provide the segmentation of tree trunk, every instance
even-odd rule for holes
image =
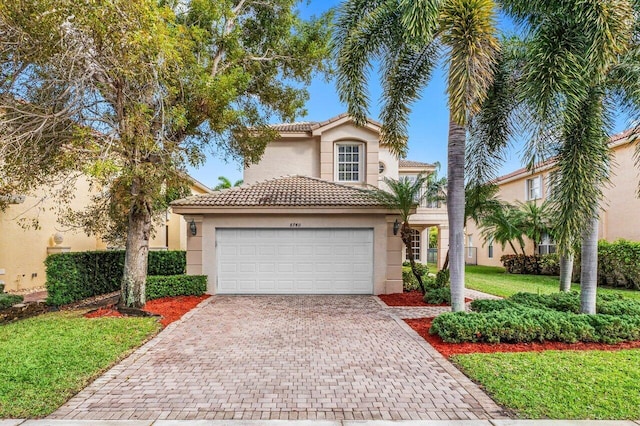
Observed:
[[[414,258],[414,254],[412,244],[412,232],[408,222],[404,222],[402,226],[401,233],[401,238],[405,245],[408,254],[409,260],[413,274],[417,280],[422,294],[426,292],[422,278],[416,268],[416,264]]]
[[[449,245],[450,257],[450,266],[451,296],[452,312],[465,311],[464,300],[465,285],[464,244],[465,195],[464,169],[465,165],[465,149],[466,135],[465,128],[455,123],[450,118],[448,142],[448,179],[447,206],[450,235]]]
[[[596,314],[596,308],[597,276],[598,262],[598,217],[593,217],[583,235],[581,255],[581,289],[580,293],[581,305],[581,313],[588,314]]]
[[[571,289],[571,285],[573,269],[574,255],[569,253],[560,257],[560,292],[569,292]]]
[[[145,203],[143,206],[135,205],[131,208],[129,215],[124,270],[121,288],[121,296],[119,306],[129,308],[142,308],[146,302],[146,279],[148,262],[149,242],[151,227],[151,210]]]
[[[447,270],[449,266],[449,250],[447,250],[444,262],[443,261],[443,265],[442,270]]]

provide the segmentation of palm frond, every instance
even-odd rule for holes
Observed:
[[[466,126],[469,117],[474,115],[479,111],[493,80],[494,70],[499,49],[499,44],[496,36],[497,32],[495,22],[495,3],[491,0],[451,0],[444,3],[441,9],[440,23],[442,43],[449,49],[448,56],[448,83],[447,88],[451,118],[457,125]]]

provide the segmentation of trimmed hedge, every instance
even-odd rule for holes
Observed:
[[[530,255],[513,254],[501,256],[500,260],[508,273],[517,274],[548,275],[557,276],[560,272],[560,266],[558,256],[557,254],[537,255]]]
[[[4,293],[0,293],[0,310],[9,308],[15,304],[19,303],[23,301],[23,297],[19,295],[16,295]]]
[[[640,340],[640,316],[636,315],[615,316],[611,315],[582,315],[569,312],[561,312],[545,309],[528,308],[522,306],[484,313],[444,313],[435,318],[430,329],[430,334],[438,334],[445,342],[479,342],[498,343],[502,342],[517,343],[540,341],[555,341],[573,343],[580,341],[585,342],[617,343],[623,341]]]
[[[62,305],[86,298],[115,291],[120,288],[124,266],[124,251],[93,251],[55,254],[48,256],[45,262],[47,277],[46,285],[48,292],[47,304],[57,306]],[[184,274],[186,267],[186,251],[150,251],[149,257],[148,275],[175,275]]]
[[[598,275],[599,285],[605,285],[615,287],[633,288],[640,290],[640,242],[632,242],[620,239],[612,243],[603,240],[598,242]]]
[[[580,313],[580,298],[579,293],[575,292],[569,293],[558,293],[543,295],[528,293],[517,293],[507,299],[497,300],[475,300],[471,302],[471,309],[476,312],[483,313],[514,308],[521,306],[538,309],[548,309],[563,312],[568,312],[576,314]],[[623,296],[615,294],[598,294],[596,306],[598,314],[614,315],[618,316],[625,315],[640,315],[640,301],[629,299],[625,299]]]
[[[450,287],[441,287],[428,289],[424,295],[423,300],[425,303],[432,304],[451,304],[451,296]]]
[[[508,342],[516,343],[548,340],[572,343],[577,341],[611,343],[640,339],[640,302],[623,298],[619,295],[598,295],[597,305],[598,315],[581,315],[579,294],[574,292],[543,295],[527,293],[519,293],[502,300],[475,300],[471,303],[472,313],[446,313],[434,319],[430,333],[437,334],[447,342],[487,342],[491,343]]]
[[[148,276],[146,283],[146,296],[147,300],[151,300],[163,297],[171,296],[192,295],[201,295],[206,291],[207,283],[207,276],[199,275],[174,275],[170,276]]]

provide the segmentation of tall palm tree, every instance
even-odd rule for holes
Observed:
[[[386,143],[397,156],[406,153],[406,134],[410,104],[420,96],[420,92],[429,79],[440,52],[444,52],[444,60],[448,70],[447,92],[450,116],[448,148],[448,179],[447,202],[450,236],[450,266],[452,311],[464,311],[464,177],[466,132],[469,119],[478,112],[493,79],[494,67],[499,49],[495,27],[495,5],[493,0],[377,0],[347,0],[341,5],[334,40],[337,62],[338,90],[341,100],[347,103],[349,112],[357,123],[365,124],[369,99],[366,85],[368,72],[374,60],[379,61],[383,78],[383,94],[381,142]]]
[[[549,199],[555,223],[555,236],[561,256],[570,255],[575,249],[574,244],[582,239],[582,257],[590,262],[582,271],[581,280],[582,313],[595,313],[595,294],[597,279],[597,246],[593,243],[602,196],[602,187],[608,180],[610,161],[610,155],[607,143],[615,108],[622,106],[635,118],[640,117],[640,51],[638,47],[639,24],[636,18],[640,10],[640,3],[634,0],[501,0],[504,9],[516,22],[528,28],[525,37],[515,50],[516,88],[512,92],[519,106],[517,111],[526,113],[520,120],[529,124],[525,129],[529,135],[530,166],[540,160],[555,157],[557,168],[551,175],[550,182],[554,189]],[[503,118],[509,114],[488,108],[489,117],[481,122],[494,124],[487,127],[500,130],[491,117]],[[500,147],[500,142],[494,142],[491,146]],[[492,133],[479,131],[480,135]],[[504,105],[497,101],[494,105]]]
[[[424,189],[425,184],[428,180],[428,176],[418,175],[414,181],[404,177],[398,180],[384,178],[384,182],[390,190],[376,189],[371,191],[372,196],[386,207],[399,213],[402,223],[400,229],[401,238],[406,248],[412,271],[419,284],[420,290],[424,295],[425,289],[421,274],[417,269],[413,253],[412,236],[412,230],[410,226],[409,219],[415,208],[422,200],[427,195]]]

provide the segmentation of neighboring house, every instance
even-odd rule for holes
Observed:
[[[635,163],[636,141],[637,133],[630,130],[613,136],[609,143],[612,155],[612,172],[609,184],[603,190],[605,198],[600,214],[599,229],[599,239],[614,241],[621,238],[634,241],[640,241],[640,198],[638,198],[638,184],[640,180],[640,173]],[[499,187],[498,198],[513,204],[518,201],[542,203],[550,194],[549,175],[556,165],[552,160],[538,166],[533,172],[522,169],[498,178],[496,182]],[[500,259],[503,254],[514,254],[508,245],[503,249],[499,244],[484,240],[476,224],[470,221],[466,229],[466,256],[468,263],[493,266],[502,266]],[[538,254],[554,253],[556,249],[554,241],[546,236],[538,245]],[[534,246],[532,241],[526,241],[525,251],[529,254],[533,254]]]
[[[268,144],[261,161],[244,169],[244,186],[175,201],[172,205],[173,210],[195,224],[196,234],[188,237],[187,268],[189,274],[204,274],[208,276],[208,292],[214,294],[382,294],[402,291],[402,263],[404,251],[399,235],[393,234],[398,213],[384,208],[369,196],[366,189],[380,186],[384,177],[397,179],[402,176],[413,177],[420,173],[433,173],[435,166],[425,163],[398,160],[380,141],[381,125],[371,119],[362,127],[357,127],[349,116],[343,114],[326,121],[283,124],[274,126],[281,138]],[[443,263],[448,245],[447,215],[444,208],[423,203],[410,218],[416,230],[415,244],[418,258],[425,262],[428,242],[427,227],[439,227],[439,264]]]
[[[50,253],[107,250],[107,244],[97,236],[88,236],[80,230],[66,229],[59,224],[54,203],[48,196],[48,191],[36,191],[33,196],[15,197],[14,202],[4,212],[0,212],[0,281],[5,282],[5,291],[14,292],[44,287],[46,280],[44,261]],[[155,233],[150,243],[150,250],[186,250],[187,226],[183,217],[174,213],[169,209],[162,223],[155,225]],[[91,190],[87,179],[78,179],[74,196],[70,207],[80,210],[90,202]],[[18,220],[23,217],[28,218],[37,216],[38,229],[25,229],[19,225]],[[193,194],[205,194],[211,192],[206,186],[194,180],[191,189]]]

